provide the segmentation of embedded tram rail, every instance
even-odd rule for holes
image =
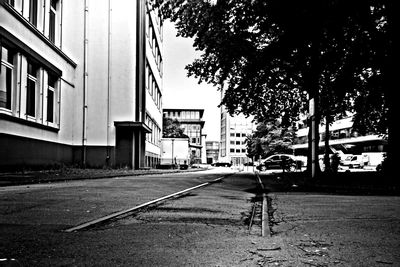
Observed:
[[[230,175],[225,175],[212,181],[203,183],[199,185],[174,193],[152,200],[134,207],[117,212],[107,215],[97,219],[86,222],[70,228],[64,230],[64,232],[73,232],[83,230],[94,227],[97,225],[106,223],[112,220],[125,217],[131,215],[135,212],[137,212],[145,208],[162,203],[164,201],[188,194],[192,191],[202,187],[208,186],[212,184],[220,182],[221,180],[225,178]]]

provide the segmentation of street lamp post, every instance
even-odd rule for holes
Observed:
[[[174,167],[174,139],[171,139],[172,145],[172,158],[171,158],[173,169]]]

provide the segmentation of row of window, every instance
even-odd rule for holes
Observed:
[[[158,146],[160,146],[161,130],[161,129],[155,121],[147,114],[146,115],[146,125],[153,130],[151,131],[153,132],[146,134],[146,140],[149,142]]]
[[[164,113],[164,117],[175,118],[184,120],[195,119],[200,119],[200,112],[198,111],[165,111]]]
[[[4,113],[31,121],[55,127],[57,127],[59,117],[57,112],[59,104],[59,78],[51,73],[38,63],[15,50],[4,45],[1,48],[1,61],[0,84],[0,110]]]
[[[146,152],[145,160],[147,168],[148,167],[156,168],[160,163],[160,156],[156,154],[148,152]]]
[[[161,76],[163,75],[163,67],[162,69],[163,64],[163,60],[161,54],[160,46],[158,43],[155,30],[149,12],[147,12],[146,23],[146,33],[149,43],[151,49],[155,60],[156,64]]]
[[[358,133],[352,129],[350,128],[345,128],[347,129],[342,129],[338,130],[330,131],[330,140],[347,138],[356,137],[358,136]],[[308,141],[308,136],[306,135],[307,136],[296,137],[296,138],[295,142],[300,144],[309,142]],[[324,141],[326,137],[325,131],[319,134],[320,138],[320,141]]]
[[[230,151],[230,153],[246,153],[246,149],[235,149],[231,148]]]
[[[230,136],[231,137],[245,137],[248,135],[245,133],[232,133],[231,131]]]
[[[230,141],[230,144],[233,145],[246,145],[246,141]]]
[[[188,132],[200,132],[201,128],[202,127],[198,124],[183,124],[181,127],[185,129]]]
[[[148,63],[146,61],[145,73],[146,71],[146,87],[152,97],[153,100],[158,108],[161,110],[162,106],[162,95],[159,87],[157,83],[154,75]]]
[[[24,17],[45,36],[53,43],[58,46],[60,46],[61,19],[61,0],[8,0],[7,3],[12,7],[20,14]]]

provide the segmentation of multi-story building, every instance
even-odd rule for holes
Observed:
[[[220,157],[220,161],[225,162],[232,162],[233,165],[241,165],[245,163],[250,162],[246,154],[247,153],[246,142],[246,137],[251,134],[257,128],[251,117],[246,117],[241,114],[233,116],[230,116],[227,112],[224,107],[221,107],[221,132]]]
[[[202,133],[205,122],[202,120],[204,112],[204,109],[163,109],[163,116],[167,118],[176,119],[180,124],[182,129],[184,129],[184,134],[189,137],[189,145],[191,153],[191,163],[206,163],[205,145],[205,141],[206,135]]]
[[[344,118],[336,120],[329,126],[329,143],[331,151],[340,151],[344,153],[357,154],[365,153],[384,152],[386,151],[386,141],[383,136],[371,133],[364,135],[360,135],[353,127],[353,117],[351,114]],[[308,129],[306,119],[298,121],[295,144],[293,147],[294,152],[298,155],[306,155],[308,148]],[[320,141],[319,146],[320,154],[324,153],[326,135],[325,130],[325,125],[321,124],[319,127],[319,139]]]
[[[206,141],[206,158],[207,164],[210,164],[218,162],[219,158],[219,148],[220,142],[218,141]]]
[[[1,61],[0,86],[0,168],[8,168],[66,164],[81,164],[85,166],[127,166],[136,169],[142,167],[156,165],[160,158],[160,145],[162,118],[162,29],[160,17],[154,12],[150,12],[146,0],[116,2],[109,0],[88,1],[34,0],[0,0],[0,35]]]

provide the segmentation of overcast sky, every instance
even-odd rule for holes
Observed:
[[[220,109],[217,107],[220,102],[220,92],[213,86],[205,83],[199,84],[194,77],[187,77],[185,66],[193,61],[196,57],[196,52],[192,45],[192,40],[186,38],[176,37],[176,31],[173,24],[167,21],[164,25],[164,35],[163,44],[164,52],[163,67],[164,71],[163,82],[163,108],[197,108],[205,110],[203,120],[205,121],[204,132],[207,136],[207,141],[219,141],[220,137]]]

